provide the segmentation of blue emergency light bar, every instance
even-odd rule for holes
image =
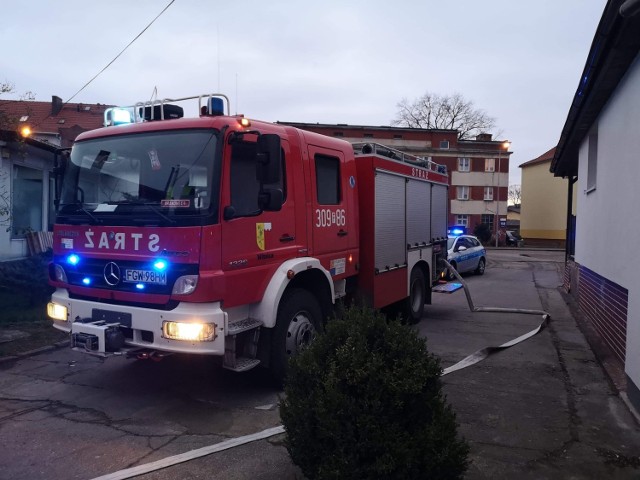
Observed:
[[[456,225],[451,227],[448,231],[449,235],[456,236],[458,236],[466,234],[466,227],[462,225]]]

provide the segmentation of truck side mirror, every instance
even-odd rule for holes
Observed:
[[[260,209],[266,211],[277,211],[281,210],[283,202],[283,193],[281,189],[277,188],[263,188],[258,197],[258,204]]]
[[[270,184],[278,182],[281,177],[281,145],[280,136],[273,134],[263,134],[258,137],[257,142],[257,179],[262,184]]]

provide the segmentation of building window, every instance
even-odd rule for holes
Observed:
[[[43,201],[43,172],[39,170],[15,165],[13,171],[13,178],[12,189],[13,193],[11,218],[12,232],[12,237],[21,237],[32,231],[42,231]]]
[[[340,163],[338,158],[321,155],[315,155],[316,182],[317,200],[319,205],[336,205],[340,203]]]
[[[457,199],[460,200],[469,200],[469,186],[458,186],[457,189]]]
[[[485,172],[494,172],[495,170],[495,158],[486,158],[485,161]]]
[[[333,135],[335,137],[344,137],[344,133],[342,132],[334,132]]]
[[[449,149],[449,141],[447,140],[444,140],[440,141],[440,149]]]
[[[482,214],[481,217],[481,223],[486,225],[493,229],[494,218],[494,214]]]
[[[364,133],[363,136],[365,138],[374,138],[374,134],[370,133]]]
[[[395,139],[401,139],[404,137],[400,134],[394,134],[393,137]]]
[[[588,193],[596,189],[597,165],[597,159],[598,137],[597,130],[596,130],[588,135],[588,154],[587,183],[587,187],[586,191]]]
[[[468,226],[468,215],[457,215],[456,218],[456,225],[467,226]]]
[[[466,157],[460,157],[462,158],[458,158],[458,171],[463,172],[469,172],[470,170],[470,158]]]
[[[493,201],[494,192],[494,188],[492,187],[484,187],[484,200],[487,201]]]

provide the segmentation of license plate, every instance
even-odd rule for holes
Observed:
[[[131,269],[126,269],[124,279],[125,282],[138,283],[149,283],[153,284],[166,285],[167,279],[166,272],[161,272],[145,270]]]

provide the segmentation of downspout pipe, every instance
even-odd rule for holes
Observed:
[[[575,239],[575,231],[573,231],[572,222],[571,222],[573,207],[573,197],[574,185],[577,181],[579,177],[569,177],[568,180],[567,215],[566,233],[565,248],[565,264],[571,256],[575,254],[575,245],[572,239]]]

